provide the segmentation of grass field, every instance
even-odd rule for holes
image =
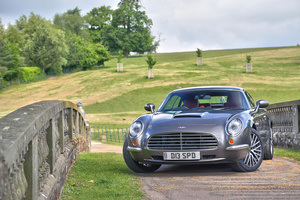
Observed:
[[[65,183],[64,189],[61,198],[63,200],[71,200],[75,199],[77,200],[109,199],[113,200],[120,199],[143,199],[145,196],[140,189],[141,187],[140,182],[137,176],[130,172],[122,158],[122,154],[112,153],[81,153],[78,157],[76,162],[72,168]]]
[[[147,79],[147,68],[145,60],[145,55],[140,55],[132,56],[127,59],[123,59],[124,68],[124,72],[120,73],[116,73],[116,65],[117,59],[115,58],[105,63],[105,67],[98,70],[90,71],[85,71],[52,78],[43,81],[25,84],[16,86],[6,89],[0,91],[0,118],[12,111],[28,104],[43,100],[68,100],[76,103],[78,100],[82,101],[88,119],[92,125],[96,125],[127,128],[136,117],[146,112],[143,107],[147,103],[152,102],[158,107],[161,102],[169,92],[175,89],[186,87],[195,86],[221,85],[242,87],[249,91],[255,100],[263,98],[268,100],[271,103],[300,99],[300,47],[280,47],[276,48],[264,48],[203,51],[203,66],[196,66],[196,52],[170,53],[154,54],[157,60],[157,65],[154,66],[155,72],[155,79]],[[252,55],[253,73],[245,73],[245,65],[246,55]]]

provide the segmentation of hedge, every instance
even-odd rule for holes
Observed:
[[[29,81],[38,79],[42,74],[43,76],[43,70],[41,68],[37,67],[21,67],[21,71],[22,70],[20,74],[20,82],[27,82]]]

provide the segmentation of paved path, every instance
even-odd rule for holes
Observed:
[[[109,152],[122,153],[122,146],[110,145],[100,143],[102,142],[92,141],[91,147],[91,152]]]
[[[226,165],[189,165],[185,166],[171,165],[163,165],[157,172],[146,174],[138,174],[144,187],[144,190],[149,198],[157,200],[164,199],[176,200],[203,199],[207,200],[210,199],[261,199],[300,199],[300,163],[292,160],[279,157],[275,157],[272,161],[264,161],[257,171],[249,173],[240,173],[234,172]],[[107,145],[96,143],[92,143],[92,152],[122,152],[122,146],[117,146]]]
[[[179,200],[200,199],[255,199],[300,199],[300,164],[290,160],[278,157],[276,157],[270,161],[264,161],[257,171],[249,173],[239,173],[233,172],[227,165],[200,165],[186,166],[166,165],[160,168],[156,173],[139,175],[144,186],[144,189],[149,197],[156,200],[165,199]]]

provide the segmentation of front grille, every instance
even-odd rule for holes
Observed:
[[[217,148],[218,144],[217,140],[213,135],[205,133],[166,133],[162,134],[159,134],[153,135],[149,138],[148,143],[147,145],[149,150],[206,150],[213,149]]]

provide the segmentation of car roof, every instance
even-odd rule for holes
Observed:
[[[206,90],[226,90],[237,91],[241,91],[241,92],[245,90],[243,88],[228,86],[203,86],[201,87],[193,87],[178,89],[171,92],[174,92],[189,91]]]

